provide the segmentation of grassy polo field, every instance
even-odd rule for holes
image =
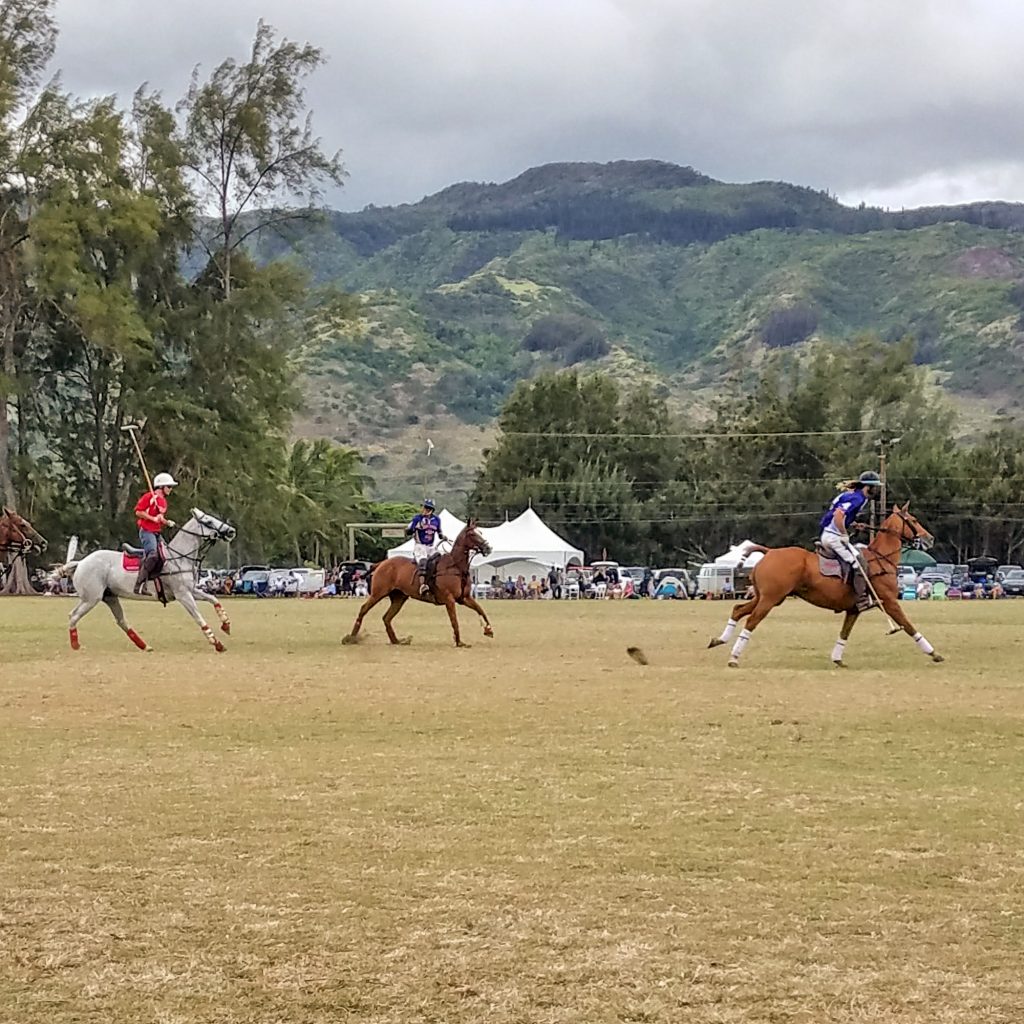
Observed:
[[[728,648],[705,649],[728,613],[724,603],[488,602],[497,638],[484,641],[472,613],[460,613],[470,650],[454,650],[444,610],[408,605],[395,624],[413,645],[388,647],[375,609],[361,645],[342,647],[357,602],[233,599],[228,654],[216,655],[181,609],[127,605],[128,619],[157,651],[137,652],[101,606],[81,622],[82,652],[69,651],[65,624],[71,600],[35,598],[0,601],[0,1021],[22,1024],[143,1021],[176,1024],[303,1022],[558,1024],[562,1022],[899,1022],[905,1024],[1020,1022],[1024,1004],[1024,601],[909,604],[911,617],[948,661],[934,665],[904,636],[888,637],[876,612],[856,626],[843,672],[828,663],[841,618],[789,601],[756,631],[739,670],[727,669]],[[646,667],[625,657],[634,643],[648,654]]]

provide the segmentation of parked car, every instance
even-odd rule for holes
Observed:
[[[234,592],[242,594],[266,594],[270,574],[269,570],[257,568],[249,568],[241,573],[238,584]]]
[[[914,566],[902,564],[898,566],[898,582],[901,590],[906,587],[913,586],[917,583],[918,575],[917,571]]]
[[[938,567],[932,567],[923,571],[917,578],[918,583],[926,582],[930,583],[943,582],[948,588],[952,583],[952,573],[943,571],[939,571]]]
[[[1011,572],[1024,570],[1024,566],[1014,564],[998,565],[996,572],[996,579],[999,581],[1003,581]]]
[[[1008,596],[1024,596],[1024,568],[1012,568],[1006,575],[1001,582],[1004,593]]]

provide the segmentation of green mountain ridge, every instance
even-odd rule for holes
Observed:
[[[551,366],[591,364],[625,380],[652,379],[679,405],[700,410],[738,386],[769,350],[872,331],[891,341],[910,334],[918,340],[918,357],[947,391],[989,414],[1015,417],[1024,391],[1024,205],[998,202],[898,211],[846,207],[825,193],[776,181],[726,185],[686,168],[655,160],[605,164],[554,164],[532,169],[504,184],[457,183],[415,204],[335,214],[259,236],[255,248],[260,259],[290,258],[305,266],[315,280],[359,293],[362,305],[358,321],[317,323],[306,357],[307,411],[295,428],[304,435],[327,436],[363,449],[383,497],[405,496],[426,486],[441,493],[468,491],[497,410],[516,382]],[[429,460],[425,455],[428,436],[436,447]]]

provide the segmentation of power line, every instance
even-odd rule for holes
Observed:
[[[513,437],[603,439],[612,438],[667,439],[719,439],[724,440],[737,439],[838,436],[878,434],[877,429],[834,429],[836,430],[763,432],[695,433],[588,432],[526,431],[502,431],[500,436]]]

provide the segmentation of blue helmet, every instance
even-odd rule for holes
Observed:
[[[436,506],[432,498],[425,498],[422,503],[422,507],[434,512]]]

